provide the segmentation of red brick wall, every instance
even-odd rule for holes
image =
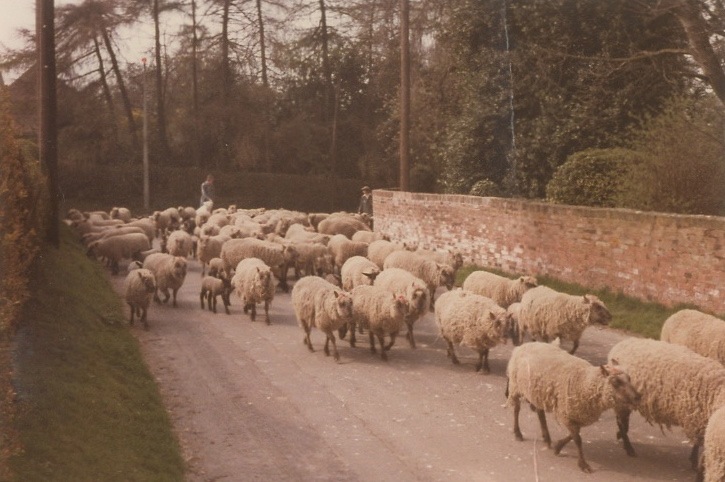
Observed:
[[[550,276],[595,288],[607,287],[641,299],[657,301],[667,305],[685,302],[719,314],[725,313],[725,217],[690,216],[643,212],[620,209],[606,209],[556,205],[522,200],[456,195],[442,195],[374,190],[375,230],[390,234],[393,240],[414,241],[424,248],[455,247],[463,253],[468,263],[500,269],[508,272]]]

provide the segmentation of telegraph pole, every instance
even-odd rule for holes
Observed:
[[[400,0],[400,4],[401,16],[400,20],[401,52],[401,72],[400,139],[400,191],[409,191],[409,170],[410,172],[409,155],[410,151],[409,144],[410,120],[410,58],[409,35],[409,0]]]
[[[41,165],[45,166],[48,178],[49,201],[46,223],[46,233],[47,241],[57,248],[60,244],[58,192],[57,139],[57,110],[54,11],[54,0],[36,0],[36,27],[38,60],[37,65],[39,109],[39,154]]]
[[[143,198],[144,208],[147,213],[150,209],[149,162],[148,141],[148,129],[147,106],[147,85],[146,64],[147,60],[144,56],[142,59],[143,69],[143,122]]]

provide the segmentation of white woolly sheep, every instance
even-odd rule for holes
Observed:
[[[141,219],[133,220],[127,223],[126,226],[133,227],[141,228],[145,233],[149,239],[152,243],[155,236],[155,224],[152,219],[148,218],[143,218]]]
[[[326,356],[330,355],[329,344],[332,343],[333,355],[335,360],[339,360],[339,354],[337,350],[334,332],[351,321],[353,314],[353,303],[349,293],[341,290],[336,286],[319,277],[313,276],[308,276],[299,280],[292,289],[291,298],[294,310],[299,323],[305,333],[304,342],[310,351],[314,352],[310,337],[311,328],[316,327],[326,335],[324,350]]]
[[[124,298],[130,309],[130,324],[133,325],[135,315],[139,316],[140,320],[146,329],[148,329],[147,316],[147,311],[152,297],[156,290],[156,285],[155,278],[152,272],[147,269],[140,268],[130,271],[124,280]]]
[[[204,309],[204,301],[206,298],[208,309],[214,313],[217,313],[216,307],[217,305],[217,297],[221,296],[226,314],[231,314],[228,307],[230,304],[230,294],[233,290],[233,288],[230,280],[223,275],[222,277],[218,278],[211,276],[205,276],[202,280],[201,284],[200,297],[201,308]]]
[[[506,311],[489,298],[467,291],[459,289],[444,293],[439,298],[435,307],[435,318],[442,336],[448,344],[447,354],[454,364],[460,364],[455,352],[454,343],[466,346],[478,352],[479,356],[476,371],[483,369],[484,373],[489,373],[488,355],[490,349],[505,342],[507,337],[511,337],[511,325]]]
[[[190,206],[182,207],[184,206],[179,206],[177,210],[178,210],[179,213],[182,220],[183,221],[190,220],[194,220],[194,219],[196,215],[196,210],[194,207]]]
[[[171,207],[164,210],[163,213],[168,216],[169,220],[169,224],[167,229],[171,230],[175,230],[179,228],[182,220],[178,209],[174,207]]]
[[[235,272],[232,282],[237,294],[242,301],[244,313],[250,313],[250,319],[255,322],[256,316],[256,305],[264,302],[265,318],[266,325],[270,325],[269,310],[269,306],[273,299],[275,291],[274,282],[271,269],[266,263],[260,259],[252,257],[240,261],[237,266]]]
[[[326,246],[320,243],[306,242],[294,242],[293,245],[297,253],[297,257],[295,261],[295,275],[298,280],[301,276],[301,272],[305,275],[315,275],[322,276],[332,273],[333,269],[333,263],[332,256]]]
[[[320,222],[328,217],[329,217],[329,213],[309,213],[308,216],[308,221],[311,226],[317,231]]]
[[[430,295],[426,285],[423,281],[405,270],[397,268],[389,268],[381,272],[375,279],[374,285],[385,289],[394,294],[403,294],[408,301],[409,307],[409,311],[405,318],[405,322],[408,330],[406,336],[412,348],[416,348],[413,332],[413,324],[428,311],[429,301]]]
[[[155,236],[160,237],[165,236],[166,232],[169,227],[171,223],[171,218],[169,214],[165,212],[159,211],[155,211],[152,216],[152,220],[154,221],[155,225]]]
[[[430,295],[430,304],[431,310],[434,306],[434,296],[438,286],[445,286],[449,291],[453,288],[455,281],[455,276],[453,268],[449,265],[437,263],[413,252],[405,250],[403,251],[393,251],[385,260],[384,265],[384,269],[393,268],[400,268],[408,271],[425,282]]]
[[[350,291],[357,286],[362,285],[373,285],[375,279],[380,272],[380,270],[377,265],[368,259],[362,256],[354,256],[345,261],[340,271],[341,275],[342,286],[345,291]]]
[[[271,242],[254,238],[244,238],[240,239],[233,239],[224,243],[220,255],[223,261],[225,270],[231,277],[231,270],[243,259],[254,257],[259,258],[272,268],[275,275],[278,279],[280,288],[285,292],[289,291],[289,287],[287,283],[287,274],[289,267],[293,264],[297,257],[297,252],[293,246],[284,246]]]
[[[201,238],[199,241],[197,252],[197,256],[199,261],[202,265],[201,275],[204,276],[206,271],[206,266],[212,259],[220,257],[221,251],[223,244],[231,238],[220,234],[216,236]]]
[[[387,360],[387,351],[391,349],[408,313],[408,300],[401,294],[392,294],[387,290],[376,286],[364,285],[358,285],[351,292],[353,311],[353,318],[350,324],[351,338],[350,342],[351,346],[355,346],[355,328],[358,324],[369,329],[369,336],[371,352],[376,354],[375,336],[378,340],[380,345],[381,359]],[[390,337],[390,343],[386,345],[384,341],[386,335]]]
[[[225,226],[229,225],[230,223],[229,217],[225,213],[221,212],[214,212],[207,220],[205,224],[209,225],[213,225],[220,229]]]
[[[341,214],[332,214],[318,224],[318,232],[324,234],[332,235],[341,234],[345,236],[349,239],[358,231],[370,231],[369,226],[362,221],[355,218],[353,216]]]
[[[111,219],[119,219],[126,223],[130,222],[132,218],[132,215],[130,210],[124,207],[113,207],[108,214]]]
[[[637,406],[637,410],[648,423],[667,427],[680,426],[693,444],[690,460],[694,469],[698,464],[698,452],[702,442],[709,417],[719,408],[725,406],[725,368],[717,361],[697,354],[683,346],[649,339],[629,338],[618,343],[609,351],[608,360],[617,360],[628,368],[633,384],[642,395],[641,403]],[[632,409],[627,407],[616,408],[618,429],[617,438],[622,440],[627,455],[634,456],[635,452],[628,437],[629,419]]]
[[[703,460],[704,482],[722,482],[725,478],[725,406],[720,408],[710,416],[705,433],[703,449]]]
[[[355,232],[351,238],[353,241],[364,242],[369,244],[377,240],[389,240],[389,236],[383,234],[379,232],[367,231],[364,230]]]
[[[170,297],[169,288],[173,292],[173,307],[177,306],[176,297],[178,291],[184,282],[187,270],[187,263],[185,258],[179,257],[164,253],[156,253],[148,256],[145,260],[143,266],[153,272],[157,283],[157,289],[154,295],[154,301],[161,302],[157,292],[160,291],[166,296],[162,303],[167,303]]]
[[[209,268],[208,275],[216,277],[220,277],[220,273],[224,272],[224,267],[222,259],[217,257],[218,258],[212,258],[208,263]]]
[[[714,316],[690,309],[685,309],[671,315],[665,322],[662,328],[660,340],[685,346],[699,354],[717,360],[725,366],[725,321]]]
[[[377,264],[380,269],[382,270],[384,266],[384,262],[388,255],[395,251],[402,250],[406,250],[410,251],[412,249],[407,243],[396,243],[385,240],[375,240],[368,247],[368,251],[367,258]]]
[[[96,231],[84,234],[82,238],[83,243],[87,245],[100,239],[105,239],[110,237],[134,233],[146,234],[143,228],[124,225],[119,225],[117,226],[109,226],[100,231]],[[152,242],[151,238],[148,242]]]
[[[492,299],[501,307],[506,308],[513,303],[520,302],[524,293],[529,290],[538,286],[536,278],[529,276],[522,276],[516,279],[511,279],[488,272],[480,270],[471,272],[464,281],[462,288]]]
[[[539,342],[533,342],[514,348],[507,366],[507,385],[506,390],[507,404],[514,408],[514,433],[517,440],[522,441],[523,437],[519,425],[520,400],[526,400],[537,413],[541,427],[543,441],[551,448],[551,439],[546,421],[546,412],[553,413],[557,421],[569,431],[569,435],[556,442],[553,452],[557,455],[569,441],[574,440],[578,450],[578,466],[583,472],[590,473],[591,469],[584,458],[580,430],[598,420],[603,412],[616,406],[633,407],[639,403],[640,395],[634,387],[626,370],[613,362],[597,367],[582,359],[569,354],[557,346]]]
[[[596,296],[589,294],[578,296],[561,293],[544,286],[539,286],[525,292],[522,298],[519,313],[519,329],[521,340],[526,332],[535,340],[550,341],[558,337],[562,340],[573,340],[573,346],[569,353],[574,354],[579,345],[579,341],[584,330],[590,325],[595,323],[607,325],[612,318],[610,313],[602,301]]]
[[[368,243],[353,241],[341,234],[338,234],[331,237],[327,245],[327,247],[332,255],[335,271],[339,273],[343,264],[350,258],[354,256],[367,256]]]
[[[87,252],[89,256],[100,257],[104,257],[109,261],[113,275],[118,274],[119,270],[119,261],[123,259],[130,259],[137,253],[148,250],[150,246],[149,240],[144,233],[131,233],[99,240],[95,241],[89,245]]]
[[[451,248],[443,250],[429,250],[418,248],[415,252],[439,263],[450,265],[454,270],[456,272],[462,267],[464,262],[463,255],[460,251]]]
[[[193,241],[191,236],[183,230],[175,230],[169,234],[166,243],[166,247],[169,254],[186,258],[190,255],[193,249]]]

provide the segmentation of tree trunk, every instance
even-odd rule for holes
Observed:
[[[161,46],[160,37],[160,23],[159,0],[154,0],[152,14],[154,22],[155,34],[155,55],[156,67],[155,71],[157,106],[157,132],[161,153],[159,160],[164,159],[168,153],[169,149],[166,130],[166,122],[164,102],[164,96],[162,66]]]
[[[321,17],[320,23],[321,27],[322,54],[323,74],[325,78],[323,114],[323,121],[325,124],[328,122],[330,110],[332,85],[331,70],[329,62],[329,57],[328,34],[326,18],[326,8],[324,0],[319,0]]]
[[[673,13],[684,28],[694,58],[701,67],[711,87],[721,103],[725,104],[725,73],[709,39],[710,31],[700,11],[700,2],[695,0],[686,0],[673,8]]]
[[[269,153],[270,109],[269,100],[269,87],[267,70],[264,21],[262,11],[262,0],[256,0],[259,28],[261,67],[262,82],[264,89],[264,112],[263,116],[265,121],[263,127],[262,137],[263,149],[263,159],[266,172],[272,172],[271,159]]]
[[[229,53],[229,34],[228,30],[229,22],[229,13],[231,0],[224,0],[222,19],[221,55],[222,85],[222,102],[221,106],[222,112],[222,147],[224,151],[223,159],[226,164],[230,161],[229,156],[230,152],[229,145],[231,141],[230,136],[230,123],[229,114],[231,91],[231,75]],[[217,167],[219,167],[219,162],[217,159]]]
[[[107,31],[106,32],[105,26],[101,26],[101,32],[105,46],[111,60],[112,68],[115,74],[128,122],[129,131],[132,137],[133,144],[134,148],[138,150],[139,146],[139,142],[137,132],[137,127],[133,115],[131,103],[128,95],[120,68]]]
[[[194,141],[193,149],[195,161],[198,167],[203,167],[200,145],[199,130],[199,105],[198,82],[198,72],[197,68],[198,44],[196,11],[196,0],[191,0],[192,14],[192,108]]]
[[[400,191],[409,191],[409,150],[410,112],[410,68],[409,27],[409,5],[408,0],[400,0],[401,12],[400,26],[401,46],[401,97],[400,142]]]
[[[100,50],[100,45],[96,36],[94,35],[93,39],[94,47],[94,51],[98,61],[99,67],[99,74],[104,97],[108,105],[109,111],[111,117],[114,136],[116,135],[116,131],[115,127],[116,119],[115,107],[113,101],[105,70],[104,62]]]

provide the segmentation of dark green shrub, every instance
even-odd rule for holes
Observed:
[[[493,181],[489,179],[483,179],[476,182],[471,188],[469,192],[470,195],[485,197],[494,197],[501,196],[501,190],[497,184]]]

